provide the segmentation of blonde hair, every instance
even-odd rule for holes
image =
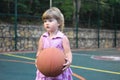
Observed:
[[[59,9],[55,7],[51,7],[51,8],[45,11],[42,16],[42,20],[47,19],[55,18],[58,22],[60,25],[59,27],[61,31],[62,30],[63,32],[64,24],[64,17],[60,10]]]

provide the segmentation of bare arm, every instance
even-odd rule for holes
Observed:
[[[70,47],[69,41],[67,37],[65,36],[63,39],[63,46],[65,55],[67,59],[67,61],[65,65],[67,67],[65,69],[70,66],[70,65],[72,62],[72,53]]]
[[[43,49],[43,44],[42,37],[40,37],[38,44],[38,48],[36,56],[37,57]]]
[[[38,49],[36,55],[35,65],[37,68],[36,62],[37,64],[37,58],[41,51],[42,51],[43,47],[41,46],[43,46],[42,37],[40,37],[38,44]]]

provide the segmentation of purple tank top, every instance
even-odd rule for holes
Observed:
[[[62,32],[58,31],[56,35],[57,36],[55,36],[51,39],[50,40],[49,36],[48,32],[47,32],[42,35],[43,43],[43,48],[45,48],[54,47],[59,49],[63,51],[63,47],[62,42],[63,37],[65,36]]]

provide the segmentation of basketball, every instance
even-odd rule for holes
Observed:
[[[63,69],[63,65],[65,62],[65,58],[64,53],[60,50],[56,48],[48,48],[44,49],[38,56],[37,59],[37,63],[36,64],[39,71],[43,74],[48,77],[55,77],[59,75],[63,72],[62,69]]]

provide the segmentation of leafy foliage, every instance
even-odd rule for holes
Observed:
[[[98,21],[100,21],[100,25],[104,28],[111,28],[112,30],[112,26],[115,24],[119,24],[120,20],[120,0],[81,0],[80,12],[79,14],[80,24],[78,25],[85,24],[84,26],[85,27],[89,27],[92,28],[93,26],[91,25],[95,24],[94,25],[98,23]],[[19,19],[18,21],[27,20],[24,18],[30,19],[32,15],[32,17],[38,16],[36,17],[40,19],[41,19],[41,15],[42,15],[44,11],[50,7],[50,0],[1,0],[0,3],[0,18],[3,22],[4,19],[6,21],[7,19],[14,20],[15,6],[16,3],[17,5],[17,11]],[[74,11],[76,10],[73,5],[73,1],[76,1],[74,0],[52,0],[52,6],[54,6],[60,8],[63,13],[65,17],[65,21],[67,22],[68,20],[71,24],[73,20]],[[17,1],[17,3],[14,2]],[[33,19],[30,20],[33,21]],[[87,23],[87,26],[85,26],[86,25]],[[80,27],[82,27],[81,25]]]

